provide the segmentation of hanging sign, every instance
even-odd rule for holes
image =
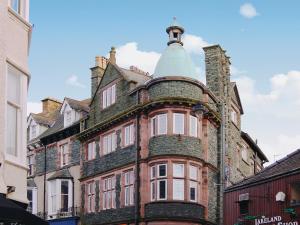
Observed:
[[[262,216],[261,218],[257,219],[255,219],[255,225],[269,224],[274,225],[298,225],[300,224],[296,221],[292,221],[284,222],[282,221],[282,217],[280,216],[268,217]]]

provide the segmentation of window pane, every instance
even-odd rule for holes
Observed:
[[[193,116],[190,116],[190,136],[197,137],[198,135],[198,131],[197,133],[198,129],[198,122],[197,117]]]
[[[161,165],[158,165],[159,169],[158,167],[159,174],[157,175],[160,177],[165,177],[167,173],[166,169],[167,171],[167,169],[165,164]]]
[[[173,199],[176,200],[184,200],[184,180],[182,179],[173,179]]]
[[[156,166],[152,166],[151,169],[151,179],[155,178],[156,176]]]
[[[190,200],[193,201],[197,201],[197,182],[192,182],[191,180],[190,185]]]
[[[152,181],[151,184],[151,201],[155,200],[156,194],[155,185],[155,181]]]
[[[154,117],[152,118],[151,119],[151,136],[157,135],[156,134],[156,128],[157,124],[156,126],[157,120],[157,119],[158,118]]]
[[[183,179],[184,175],[184,164],[173,164],[173,176],[176,177],[182,177]]]
[[[10,5],[12,9],[18,13],[20,13],[20,0],[10,0]]]
[[[107,106],[107,102],[106,97],[107,99],[106,95],[107,97],[107,92],[105,89],[102,94],[102,101],[103,105],[102,103],[103,108],[106,108]]]
[[[159,199],[166,199],[167,193],[167,187],[166,180],[159,180],[158,183]]]
[[[174,113],[173,118],[174,116],[173,120],[174,124],[173,122],[173,132],[176,134],[184,134],[184,114],[180,113]]]
[[[158,135],[163,134],[167,134],[167,114],[162,114],[158,115],[158,131],[157,133]]]
[[[130,191],[129,187],[126,187],[125,190],[125,204],[126,206],[130,204],[129,203],[130,199],[129,201],[130,195]]]
[[[111,88],[111,93],[112,91],[111,96],[111,102],[112,104],[115,103],[116,95],[116,85],[113,85]]]
[[[68,181],[61,181],[61,194],[68,194]]]
[[[198,180],[197,175],[197,167],[190,165],[189,168],[189,173],[190,179],[197,180]]]
[[[132,184],[130,187],[130,205],[133,205],[134,203],[134,188]]]
[[[6,145],[6,152],[11,155],[17,156],[17,124],[18,112],[17,108],[9,104],[7,104],[7,126]]]
[[[21,83],[21,77],[17,70],[8,65],[7,84],[7,100],[17,105],[20,105],[20,99]]]

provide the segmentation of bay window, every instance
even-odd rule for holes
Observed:
[[[73,196],[72,189],[72,184],[71,180],[61,179],[58,179],[54,180],[48,181],[48,209],[49,215],[55,215],[60,212],[69,212],[69,210],[72,206],[72,194]]]
[[[181,113],[173,113],[173,133],[176,134],[184,134],[184,126],[185,128],[184,122],[185,114]]]
[[[96,145],[95,141],[91,141],[93,142],[88,143],[87,150],[87,160],[90,160],[95,159],[96,153]]]
[[[106,108],[115,103],[116,97],[116,86],[115,84],[109,87],[104,90],[103,89],[102,96],[102,107],[103,109]]]
[[[60,148],[60,153],[61,159],[60,157],[61,161],[60,159],[61,165],[61,167],[68,165],[69,161],[69,150],[68,143],[61,145]]]
[[[22,78],[22,74],[14,68],[8,64],[7,69],[7,95],[6,114],[7,118],[6,119],[6,153],[10,156],[19,157],[19,153],[18,150],[21,144],[20,142],[21,138],[22,122],[21,118],[22,104],[21,98],[22,90],[21,80]]]
[[[160,135],[168,134],[167,133],[167,114],[160,114],[151,118],[151,136]]]
[[[127,126],[126,126],[124,130],[124,145],[126,146],[130,145],[134,143],[134,125],[132,124]]]
[[[93,181],[87,184],[87,211],[88,213],[95,212],[95,182]]]
[[[103,137],[103,155],[109,154],[110,153],[116,150],[116,140],[117,142],[116,134],[117,133],[113,132],[109,134],[108,134]]]
[[[132,170],[124,173],[124,179],[125,195],[125,206],[133,205],[134,203],[134,171]]]
[[[103,208],[104,210],[107,209],[115,208],[116,207],[115,204],[116,195],[115,188],[115,176],[111,176],[113,177],[110,177],[103,179]]]
[[[151,180],[151,201],[160,200],[166,200],[167,198],[167,164],[157,164],[159,165],[152,166],[150,171],[151,175],[150,174]]]
[[[190,120],[190,136],[194,137],[198,137],[198,118],[194,116],[191,115],[189,116]]]
[[[184,164],[175,164],[174,162],[173,167],[173,200],[184,200]]]

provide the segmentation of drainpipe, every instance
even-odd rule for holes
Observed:
[[[75,189],[74,184],[74,178],[72,178],[72,215],[74,218],[75,214],[75,210],[74,212],[75,208],[74,206],[75,202],[75,198],[74,187]]]
[[[225,139],[225,122],[226,124],[225,117],[225,108],[224,103],[219,104],[219,105],[221,112],[221,123],[219,140],[220,142],[220,155],[219,166],[220,170],[219,175],[219,183],[218,187],[219,197],[219,203],[218,201],[219,207],[219,219],[218,224],[222,225],[223,223],[223,217],[224,201],[223,196],[224,198],[223,192],[224,194],[225,178],[225,163],[224,165],[225,155],[226,146]]]
[[[43,217],[45,221],[46,219],[46,210],[45,212],[46,206],[46,178],[47,164],[46,166],[47,158],[47,154],[46,147],[42,142],[42,144],[44,147],[44,152],[45,150],[44,157],[44,179],[43,184],[44,188],[43,199]]]
[[[135,225],[139,225],[140,213],[140,179],[139,175],[140,171],[140,166],[139,162],[140,158],[140,148],[141,150],[140,143],[140,112],[138,112],[136,116],[136,136],[135,134],[136,140],[136,154],[135,165],[136,169],[135,180]],[[137,92],[137,104],[139,104],[139,89]]]

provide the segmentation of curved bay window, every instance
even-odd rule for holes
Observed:
[[[200,167],[197,165],[181,162],[173,162],[171,163],[156,163],[150,167],[150,200],[153,201],[171,200],[178,201],[182,201],[199,202],[199,193],[200,189],[199,187],[200,183],[199,172]],[[168,167],[173,169],[168,173]]]
[[[151,117],[149,127],[150,125],[150,133],[151,137],[161,135],[173,134],[174,135],[184,135],[192,137],[200,137],[200,132],[199,128],[202,126],[199,126],[199,120],[196,116],[192,115],[189,114],[188,111],[174,111],[169,110],[168,112],[157,112],[157,114]]]

